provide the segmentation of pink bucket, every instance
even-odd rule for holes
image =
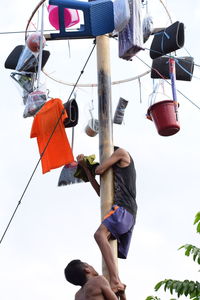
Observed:
[[[64,8],[64,12],[65,28],[70,27],[78,23],[79,23],[80,20],[78,12],[76,9]],[[58,6],[52,5],[48,5],[49,19],[50,24],[57,30],[59,30],[59,19],[58,10]]]

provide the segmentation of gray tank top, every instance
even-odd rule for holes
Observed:
[[[114,204],[121,206],[125,208],[132,214],[136,217],[137,210],[136,195],[136,172],[133,160],[131,156],[130,155],[131,161],[128,167],[120,167],[116,164],[113,165],[114,181]]]

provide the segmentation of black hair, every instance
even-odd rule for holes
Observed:
[[[114,151],[115,151],[120,148],[118,146],[114,146]]]
[[[78,285],[83,286],[86,282],[87,281],[86,274],[84,269],[85,267],[84,263],[80,260],[72,260],[66,267],[64,271],[66,280],[75,285]]]

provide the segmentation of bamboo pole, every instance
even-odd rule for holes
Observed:
[[[98,85],[98,104],[99,126],[99,148],[100,162],[104,161],[107,158],[112,154],[113,150],[113,137],[112,114],[111,91],[111,82],[110,59],[110,51],[109,38],[105,35],[96,37],[97,57]],[[103,219],[104,215],[108,212],[111,207],[113,203],[113,174],[110,168],[101,178],[100,192],[101,198],[101,218]],[[114,256],[116,264],[117,266],[117,244],[116,240],[114,241],[110,241],[110,243]],[[102,260],[102,271],[104,276],[109,280],[109,276],[107,268],[103,259]]]

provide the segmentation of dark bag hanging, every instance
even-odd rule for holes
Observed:
[[[65,119],[63,123],[64,123],[65,128],[72,127],[76,126],[78,122],[78,118],[79,116],[78,111],[78,107],[77,103],[75,99],[72,99],[64,103],[64,107],[67,113],[68,117],[68,118]]]
[[[190,57],[185,56],[187,57],[174,57],[175,61],[176,76],[176,80],[189,81],[193,80],[192,79],[194,67],[194,58],[189,56]],[[169,57],[167,56],[162,56],[164,57],[157,58],[152,61],[151,78],[158,79],[156,78],[161,78],[170,79],[169,68]]]
[[[164,30],[156,33],[154,36],[150,49],[150,57],[153,59],[164,55],[174,51],[183,47],[184,45],[184,24],[178,21],[168,27]]]
[[[23,51],[25,46],[23,45],[17,45],[12,51],[7,58],[4,65],[6,69],[10,69],[15,70],[19,59]],[[30,72],[35,73],[33,72],[37,72],[38,64],[38,60],[35,56],[34,53],[30,58],[28,62],[27,61],[26,66],[24,70],[19,70],[21,71]],[[42,68],[43,68],[47,61],[50,55],[50,52],[46,50],[43,50],[42,57]]]
[[[123,121],[125,110],[126,107],[128,103],[128,101],[121,97],[120,98],[118,104],[116,108],[114,116],[113,123],[118,124],[120,124],[121,125]]]

